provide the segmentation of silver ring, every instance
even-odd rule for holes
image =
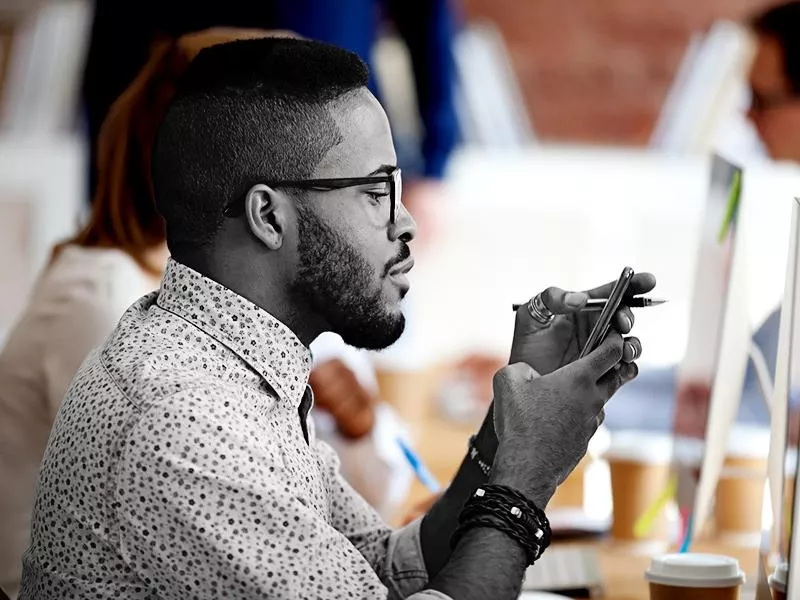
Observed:
[[[556,316],[546,307],[541,298],[541,294],[536,294],[527,304],[528,311],[533,319],[538,323],[544,327],[548,327]]]

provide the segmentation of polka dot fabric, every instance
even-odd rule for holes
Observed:
[[[255,305],[183,265],[170,260],[160,292],[147,295],[129,309],[105,344],[86,359],[62,403],[43,460],[33,517],[31,546],[24,556],[21,600],[188,599],[444,598],[438,592],[420,591],[427,581],[419,543],[419,522],[393,532],[340,476],[336,455],[300,423],[313,401],[307,382],[311,359],[309,351],[288,328]]]

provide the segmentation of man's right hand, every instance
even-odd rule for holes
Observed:
[[[526,363],[515,363],[498,371],[494,379],[494,422],[499,444],[492,472],[492,482],[513,487],[525,494],[543,511],[558,485],[570,474],[585,454],[590,440],[601,423],[605,404],[621,386],[635,378],[638,373],[636,364],[622,362],[624,340],[619,333],[612,331],[594,352],[546,375],[540,375]]]

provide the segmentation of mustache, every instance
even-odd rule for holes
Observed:
[[[383,275],[384,277],[388,276],[390,270],[395,266],[410,258],[411,254],[410,247],[404,242],[401,247],[397,258],[389,262],[385,267]]]

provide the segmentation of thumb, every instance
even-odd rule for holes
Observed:
[[[557,287],[550,287],[541,293],[541,298],[544,305],[554,314],[566,314],[574,312],[582,308],[588,300],[588,295],[583,292],[574,292],[566,291]]]

